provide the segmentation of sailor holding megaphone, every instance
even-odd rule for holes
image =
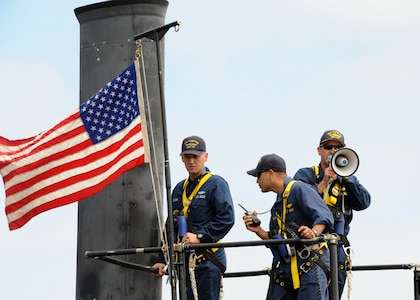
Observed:
[[[348,236],[350,228],[350,223],[353,218],[353,211],[359,211],[368,208],[371,202],[371,198],[370,194],[367,190],[359,181],[354,174],[357,170],[359,165],[359,158],[355,151],[346,147],[343,134],[336,130],[327,130],[322,134],[317,150],[320,157],[320,162],[318,165],[299,169],[293,179],[303,181],[315,186],[324,201],[332,211],[335,219],[334,230],[340,237],[337,249],[338,267],[338,275],[339,295],[341,297],[347,276],[347,271],[351,264],[350,257],[351,251]]]

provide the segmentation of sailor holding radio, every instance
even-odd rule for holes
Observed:
[[[299,180],[315,186],[324,201],[331,210],[335,220],[334,225],[334,230],[340,237],[337,256],[338,260],[338,279],[339,295],[341,297],[347,276],[347,272],[350,262],[350,244],[347,237],[350,229],[350,224],[353,218],[353,210],[358,211],[368,208],[371,202],[371,198],[370,194],[354,175],[359,165],[359,160],[357,154],[352,150],[345,147],[344,137],[338,130],[327,130],[322,135],[317,150],[320,157],[320,162],[317,166],[302,168],[298,170],[294,177],[295,180]]]
[[[311,239],[317,237],[325,231],[329,231],[333,224],[333,217],[330,210],[311,186],[303,182],[293,180],[287,176],[285,160],[276,154],[269,154],[263,156],[259,161],[256,168],[247,172],[251,176],[257,177],[257,182],[262,192],[273,192],[277,194],[276,200],[271,210],[271,217],[269,226],[270,230],[266,231],[261,227],[255,212],[253,218],[248,211],[242,216],[247,229],[257,234],[261,239],[300,238]],[[328,299],[328,283],[330,267],[330,257],[327,242],[321,243],[288,245],[284,244],[270,247],[273,253],[273,262],[267,299],[272,300],[324,300]]]

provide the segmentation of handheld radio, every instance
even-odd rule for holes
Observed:
[[[240,204],[238,203],[239,206],[244,210],[246,215],[252,217],[252,225],[250,226],[257,226],[261,224],[261,222],[258,218],[258,217],[254,215],[252,211],[249,211]]]

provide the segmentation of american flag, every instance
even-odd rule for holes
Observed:
[[[98,192],[124,172],[146,162],[149,150],[143,111],[141,86],[137,75],[138,65],[136,61],[107,84],[87,101],[80,105],[79,109],[50,129],[35,136],[21,140],[9,140],[0,136],[0,173],[3,178],[6,195],[6,212],[10,230],[19,229],[33,217],[45,211],[84,199]]]

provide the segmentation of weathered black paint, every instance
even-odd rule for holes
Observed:
[[[76,282],[76,300],[89,299],[137,300],[162,299],[161,281],[156,279],[149,273],[129,269],[101,261],[85,258],[85,250],[105,250],[155,246],[159,244],[159,230],[152,181],[163,183],[163,144],[162,117],[155,41],[143,40],[143,50],[146,67],[147,84],[151,106],[151,121],[155,132],[150,132],[150,123],[148,123],[150,139],[154,139],[157,165],[152,179],[149,165],[145,164],[124,174],[98,194],[79,202],[78,207],[77,277]],[[135,48],[134,36],[145,31],[164,25],[168,2],[164,0],[147,0],[117,1],[113,0],[90,5],[75,9],[75,13],[80,25],[80,103],[84,102],[115,76],[133,62],[135,55]],[[118,258],[145,265],[150,265],[154,254],[138,254]],[[162,54],[164,47],[164,39],[161,43]],[[155,159],[152,152],[152,162]]]

